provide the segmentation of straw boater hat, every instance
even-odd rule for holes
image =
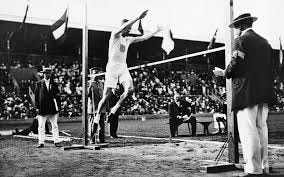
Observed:
[[[238,25],[241,24],[243,22],[248,20],[252,20],[252,22],[256,21],[257,19],[257,17],[252,17],[250,13],[246,13],[244,14],[243,14],[234,19],[233,22],[228,26],[231,28],[235,28],[237,24]]]
[[[43,73],[51,73],[52,72],[52,68],[43,68],[42,74]]]

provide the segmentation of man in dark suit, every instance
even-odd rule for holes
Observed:
[[[183,100],[181,100],[181,97],[179,93],[175,93],[174,98],[174,99],[169,105],[168,110],[170,118],[169,121],[170,127],[171,137],[175,137],[178,126],[185,122],[191,123],[192,131],[192,136],[195,136],[196,134],[196,119],[193,115],[192,117],[190,110],[188,108],[188,103]]]
[[[243,152],[244,160],[246,164],[244,169],[245,173],[241,176],[260,176],[264,173],[269,173],[268,154],[268,131],[266,122],[268,115],[268,104],[274,103],[275,97],[273,90],[273,72],[272,49],[267,40],[262,37],[253,31],[252,26],[253,22],[258,19],[252,16],[248,13],[241,15],[234,19],[233,23],[228,26],[235,29],[238,36],[234,41],[233,53],[231,62],[227,67],[224,73],[227,79],[232,78],[232,110],[236,112],[239,131]]]
[[[89,99],[88,100],[88,110],[90,125],[90,130],[92,139],[91,139],[93,143],[97,143],[97,142],[101,143],[105,143],[105,124],[106,110],[108,107],[108,103],[107,103],[102,107],[99,122],[99,129],[97,129],[98,124],[95,123],[94,120],[98,104],[103,94],[103,90],[104,86],[102,81],[101,81],[97,78],[93,78],[88,89],[88,95]],[[98,141],[97,141],[95,136],[97,132],[96,131],[98,130],[99,137]]]
[[[44,78],[36,83],[35,92],[35,105],[37,109],[38,115],[38,135],[39,139],[38,144],[39,142],[38,148],[42,148],[44,147],[45,135],[45,123],[48,118],[50,122],[52,127],[52,133],[54,142],[56,147],[60,147],[61,145],[60,144],[58,126],[57,121],[59,116],[58,111],[59,113],[59,108],[60,104],[59,99],[60,99],[59,95],[60,93],[57,85],[53,80],[51,77],[52,72],[52,68],[44,68],[43,70],[43,74]]]

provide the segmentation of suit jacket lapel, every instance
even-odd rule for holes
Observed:
[[[44,79],[42,83],[44,88],[47,92],[49,91],[46,85],[45,81]],[[49,83],[49,85],[50,85],[50,84]]]
[[[52,90],[51,89],[51,82],[49,82],[49,86],[48,91]]]

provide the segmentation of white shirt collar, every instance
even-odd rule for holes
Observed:
[[[50,79],[44,79],[45,82],[50,82]]]
[[[179,102],[175,101],[175,102],[179,107],[180,105],[180,100]]]
[[[248,30],[252,30],[251,26],[250,28],[248,28],[243,31],[242,32],[241,36],[245,34]]]
[[[50,79],[46,80],[47,79],[44,79],[47,90],[49,90],[50,86]]]

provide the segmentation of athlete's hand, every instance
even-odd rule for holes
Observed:
[[[144,18],[147,14],[147,12],[150,10],[146,10],[139,16],[139,20],[140,19]]]
[[[161,25],[157,25],[157,32],[164,30],[164,27]]]

